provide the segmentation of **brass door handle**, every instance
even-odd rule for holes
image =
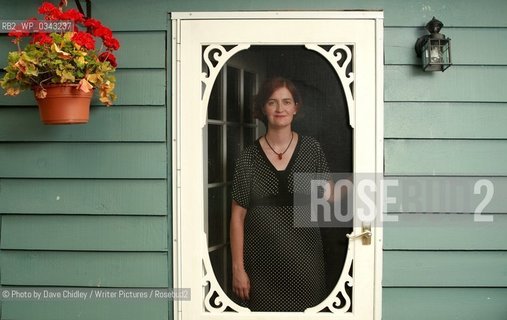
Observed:
[[[355,235],[351,234],[346,234],[346,237],[350,240],[354,240],[358,238],[362,238],[362,244],[365,245],[369,245],[371,244],[371,240],[372,234],[370,227],[364,227],[363,225],[363,232],[360,233]]]

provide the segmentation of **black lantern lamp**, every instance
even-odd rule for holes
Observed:
[[[433,19],[427,23],[425,28],[431,34],[425,35],[417,39],[415,46],[416,55],[422,59],[422,66],[424,71],[444,71],[451,66],[451,44],[450,46],[451,39],[445,37],[445,35],[439,33],[443,26],[442,22],[433,17]]]

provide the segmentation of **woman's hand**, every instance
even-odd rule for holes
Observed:
[[[250,286],[250,280],[244,268],[243,256],[244,252],[244,222],[247,210],[248,209],[242,207],[233,200],[231,210],[230,233],[231,245],[232,267],[233,278],[232,282],[233,292],[243,300],[249,300]]]
[[[236,271],[233,271],[233,281],[232,285],[234,293],[243,300],[249,300],[250,286],[250,281],[248,276],[245,270],[244,269]]]

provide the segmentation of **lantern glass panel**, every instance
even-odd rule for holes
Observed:
[[[427,43],[424,45],[423,50],[422,58],[423,66],[424,71],[443,71],[448,68],[451,64],[450,59],[450,41],[447,39],[428,39]]]

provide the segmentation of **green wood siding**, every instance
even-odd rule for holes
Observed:
[[[92,15],[112,28],[122,45],[117,55],[119,66],[116,76],[118,100],[108,109],[93,98],[89,124],[70,126],[44,126],[40,122],[32,93],[27,92],[15,98],[0,95],[0,206],[1,222],[0,245],[0,286],[33,287],[67,287],[89,290],[95,288],[171,288],[171,217],[168,213],[170,189],[170,155],[168,147],[168,125],[167,90],[168,69],[167,42],[168,36],[167,1],[152,0],[142,2],[108,1],[93,3]],[[1,319],[172,319],[171,301],[161,299],[122,300],[116,299],[95,299],[90,301],[58,300],[49,302],[21,301],[4,301],[1,306]],[[1,5],[0,19],[25,19],[28,11],[34,16],[40,1],[24,0]],[[6,36],[0,36],[0,57],[3,62],[8,52],[16,49]]]
[[[443,73],[421,73],[413,49],[415,39],[424,33],[423,24],[410,25],[417,13],[401,10],[395,19],[404,21],[395,23],[386,16],[385,41],[385,131],[384,150],[385,172],[389,178],[405,178],[434,179],[463,177],[492,180],[495,188],[495,200],[486,209],[483,215],[492,215],[494,222],[473,222],[474,206],[458,202],[454,208],[435,208],[424,213],[406,211],[409,199],[398,197],[399,205],[389,208],[390,215],[398,217],[400,222],[387,225],[384,229],[383,320],[414,319],[505,319],[507,315],[506,301],[507,297],[507,236],[505,232],[507,221],[507,203],[501,195],[506,192],[507,134],[505,123],[507,117],[507,96],[502,84],[507,77],[507,48],[503,40],[507,34],[506,23],[496,19],[494,12],[507,4],[499,1],[474,2],[470,1],[449,1],[416,3],[411,1],[423,13],[426,9],[432,12],[427,21],[434,15],[444,22],[445,26],[442,32],[451,38],[453,66]]]
[[[452,39],[452,56],[453,62],[463,65],[507,65],[507,56],[498,52],[507,52],[507,43],[503,40],[507,38],[507,29],[503,28],[473,28],[473,21],[467,21],[467,25],[462,27],[455,27],[450,25],[447,16],[444,22],[445,25],[441,32]],[[390,27],[385,29],[385,63],[392,65],[414,65],[418,63],[418,59],[414,52],[414,40],[427,32],[422,27]]]
[[[507,27],[507,22],[505,18],[505,12],[507,12],[507,3],[496,0],[486,0],[482,2],[471,0],[427,0],[423,2],[412,0],[365,0],[361,1],[347,0],[324,0],[318,1],[296,0],[267,0],[245,1],[216,0],[212,1],[192,0],[176,0],[170,2],[170,11],[198,11],[259,10],[345,10],[364,9],[369,10],[384,9],[385,26],[390,27],[408,26],[413,27],[422,27],[435,15],[444,22],[446,26],[453,27]],[[110,1],[114,3],[120,0]],[[415,38],[411,42],[415,43]]]
[[[507,175],[507,140],[458,140],[452,139],[448,140],[430,139],[390,139],[385,141],[385,171],[387,175],[442,175],[493,176],[498,175],[503,176]]]
[[[0,156],[0,161],[3,165],[0,170],[0,175],[7,177],[26,178],[30,177],[45,178],[155,178],[162,179],[166,177],[167,157],[165,143],[35,143],[11,143],[2,147],[4,151]]]
[[[211,1],[191,0],[93,1],[93,15],[112,27],[122,44],[118,57],[118,100],[112,108],[102,107],[95,98],[89,124],[76,126],[45,126],[40,124],[32,95],[28,92],[17,98],[0,96],[0,285],[51,286],[135,288],[172,286],[170,145],[168,121],[170,114],[170,37],[167,13],[174,11],[282,10],[331,10],[380,9],[384,11],[385,77],[385,171],[389,178],[463,176],[490,178],[495,184],[496,195],[506,192],[507,132],[504,124],[507,114],[507,91],[504,83],[507,78],[507,1],[429,0],[423,2],[412,0],[336,0],[311,1],[303,0]],[[462,215],[412,213],[395,208],[388,214],[400,216],[400,223],[384,228],[384,259],[383,320],[415,319],[504,320],[507,316],[507,258],[507,203],[496,199],[485,214],[493,214],[494,223],[470,223],[470,208]],[[108,300],[37,302],[4,302],[1,306],[1,318],[10,319],[173,319],[171,302],[150,299],[139,301]],[[434,16],[445,22],[443,33],[452,38],[453,66],[444,73],[425,73],[420,70],[413,49],[414,41],[425,32],[422,26]],[[21,0],[2,5],[0,19],[25,19],[27,11],[34,13],[40,1]],[[6,37],[0,35],[0,59],[13,48]]]
[[[420,214],[411,213],[409,214],[389,214],[396,217],[400,220],[396,224],[384,229],[384,250],[403,250],[407,251],[422,250],[431,250],[438,251],[442,250],[483,251],[495,250],[502,254],[507,250],[507,214],[496,214],[484,213],[483,215],[493,216],[493,222],[474,222],[472,214],[436,214],[432,215],[419,213]],[[389,256],[385,259],[386,265],[391,263]],[[396,273],[390,273],[385,275],[393,277]],[[501,266],[505,271],[505,264]]]
[[[2,279],[2,286],[37,286],[110,287],[130,288],[143,287],[167,287],[168,277],[167,253],[159,252],[80,252],[31,251],[27,250],[17,251],[6,250],[2,252],[2,264],[3,270]]]
[[[383,285],[387,287],[495,287],[503,288],[507,287],[507,275],[505,267],[507,263],[507,252],[487,251],[441,251],[386,251],[384,255],[385,261],[384,266],[387,271],[383,279]]]
[[[37,108],[34,106],[22,107],[1,107],[0,112],[0,141],[23,142],[43,142],[47,141],[60,142],[84,141],[89,142],[166,142],[166,124],[158,120],[166,118],[166,106],[116,106],[108,108],[92,107],[89,124],[81,126],[61,126],[47,127],[41,126]],[[143,130],[131,130],[136,127],[143,128]]]
[[[161,299],[126,300],[112,299],[95,299],[91,300],[77,301],[74,300],[62,302],[58,301],[52,302],[49,308],[47,302],[13,302],[5,305],[2,309],[4,319],[30,319],[53,320],[83,319],[90,320],[109,320],[114,319],[131,320],[148,319],[159,320],[168,319],[168,316],[171,312],[168,303]]]
[[[390,65],[385,65],[385,98],[386,102],[412,101],[417,102],[507,102],[507,91],[504,89],[503,82],[507,77],[507,66],[460,66],[457,61],[455,66],[450,68],[443,73],[423,73],[418,66]]]
[[[167,201],[168,185],[165,180],[123,179],[119,180],[107,179],[15,179],[0,179],[0,214],[64,214],[117,215],[167,215]],[[20,199],[31,199],[28,201],[20,201]]]
[[[503,288],[385,288],[383,291],[383,320],[401,319],[428,320],[426,319],[439,320],[463,320],[492,319],[504,319],[507,312],[507,289]]]
[[[167,218],[163,216],[104,216],[90,215],[86,216],[76,215],[5,215],[2,220],[2,229],[1,248],[12,250],[18,249],[29,250],[57,250],[66,251],[70,250],[91,251],[152,251],[163,252],[167,250]]]
[[[166,30],[162,29],[162,31],[156,32],[151,31],[129,32],[118,32],[117,36],[122,46],[116,55],[118,64],[124,68],[136,68],[159,69],[164,69],[166,65],[166,56],[160,53],[166,51]]]
[[[119,69],[116,73],[117,82],[115,91],[119,98],[114,102],[114,106],[136,105],[157,106],[164,105],[166,98],[165,87],[166,71],[162,69]],[[15,97],[0,95],[0,105],[13,106],[18,105],[29,106],[36,105],[32,92],[26,91]],[[103,108],[105,107],[99,102],[96,96],[92,99],[92,105]]]
[[[505,127],[505,119],[507,119],[507,109],[504,103],[466,102],[431,103],[425,102],[390,102],[385,104],[385,138],[400,139],[416,138],[425,139],[507,139],[507,131]]]

